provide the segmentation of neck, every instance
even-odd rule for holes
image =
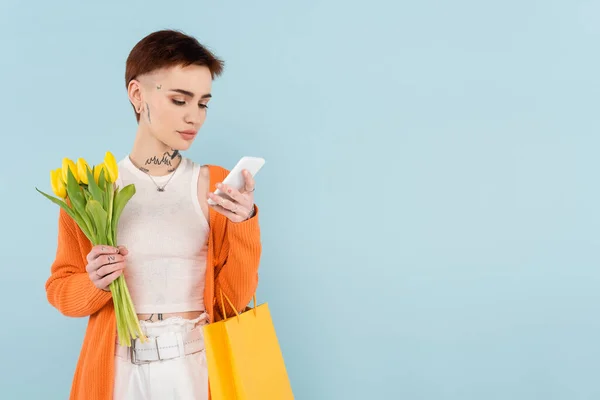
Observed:
[[[132,150],[129,156],[133,164],[142,171],[154,176],[161,176],[166,175],[174,171],[181,161],[181,156],[178,151],[172,149],[163,143],[157,140],[149,133],[138,129]]]

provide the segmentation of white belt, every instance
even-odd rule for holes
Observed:
[[[148,337],[146,341],[142,343],[140,339],[133,340],[131,347],[121,346],[117,343],[115,352],[117,356],[130,360],[134,364],[145,364],[150,362],[177,358],[196,353],[204,350],[204,338],[201,324],[190,331],[185,333],[177,332],[171,332],[162,334],[156,337]]]

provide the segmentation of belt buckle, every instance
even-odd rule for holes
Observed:
[[[140,365],[147,364],[153,362],[153,360],[145,360],[141,361],[137,359],[136,354],[136,347],[135,345],[139,339],[138,340],[137,338],[132,341],[130,349],[130,358],[131,362],[135,365]],[[160,353],[158,346],[158,342],[155,340],[154,341],[158,358],[158,360],[161,360]]]

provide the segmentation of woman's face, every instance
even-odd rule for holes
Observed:
[[[140,128],[150,133],[155,139],[174,150],[187,150],[191,145],[206,118],[207,106],[211,98],[212,78],[209,68],[204,66],[191,65],[186,67],[173,67],[153,72],[131,82],[129,86],[129,96],[132,103],[140,110]]]

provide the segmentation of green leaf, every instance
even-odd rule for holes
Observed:
[[[93,232],[90,231],[87,226],[86,223],[78,212],[70,207],[67,203],[63,201],[49,195],[43,192],[36,188],[36,190],[47,198],[54,203],[58,205],[65,210],[70,217],[74,220],[88,239],[93,242],[94,239]]]
[[[67,171],[67,185],[66,185],[68,197],[73,205],[74,207],[74,211],[80,216],[84,223],[79,226],[89,239],[92,234],[94,232],[92,224],[89,217],[86,213],[86,207],[85,209],[86,202],[85,197],[81,188],[70,168],[68,168]]]
[[[67,177],[66,188],[68,197],[75,207],[78,202],[80,206],[84,205],[83,199],[83,195],[80,187],[70,168],[67,168]]]
[[[129,201],[136,192],[134,184],[129,184],[116,192],[114,200],[114,204],[112,212],[112,219],[111,221],[113,238],[116,240],[116,232],[119,220],[123,210],[128,201]]]
[[[48,199],[62,208],[72,218],[82,231],[87,238],[92,242],[94,242],[94,238],[93,231],[90,231],[87,227],[87,225],[81,216],[76,210],[72,208],[65,202],[59,199],[45,193],[36,188],[36,190]]]
[[[106,212],[98,201],[92,199],[88,202],[86,206],[86,210],[91,217],[97,229],[96,231],[97,233],[96,238],[97,244],[108,244],[106,236],[107,216]]]
[[[87,238],[93,243],[95,242],[95,236],[94,227],[89,217],[84,210],[82,214],[76,209],[72,209],[77,218],[77,223],[80,228]]]
[[[101,191],[106,191],[107,182],[104,171],[101,171],[99,175],[98,184],[99,187]]]
[[[93,198],[101,203],[103,203],[102,192],[98,185],[95,181],[94,179],[93,172],[89,169],[87,169],[88,183],[88,187],[89,191]]]
[[[73,210],[69,207],[67,203],[59,199],[47,194],[42,191],[41,191],[36,187],[35,189],[49,200],[58,205],[65,210],[67,214],[78,223],[76,215]]]

